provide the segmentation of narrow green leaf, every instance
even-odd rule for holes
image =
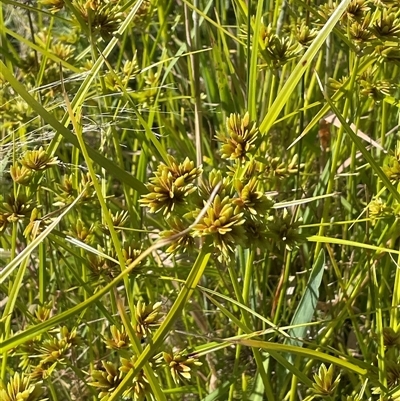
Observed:
[[[339,194],[335,193],[331,193],[329,194],[325,194],[317,196],[315,196],[311,198],[306,198],[296,199],[291,201],[279,202],[275,203],[273,206],[274,209],[278,209],[296,206],[309,203],[311,202],[315,202],[319,200],[331,197],[333,197]]]
[[[236,379],[237,378],[231,378],[231,380],[218,385],[218,388],[201,400],[202,401],[219,401],[223,399],[227,399],[227,394],[231,385]]]
[[[246,346],[255,347],[263,349],[267,351],[289,352],[298,355],[303,356],[307,358],[320,360],[324,362],[330,363],[353,372],[362,375],[366,375],[368,371],[364,368],[340,358],[327,354],[318,351],[296,346],[276,343],[265,341],[254,340],[248,339],[243,339],[235,341]]]
[[[301,324],[310,322],[315,312],[319,296],[319,288],[321,284],[325,263],[325,254],[322,248],[314,264],[305,292],[302,297],[295,312],[291,322],[292,326],[303,325],[294,328],[289,331],[289,334],[292,338],[285,339],[285,343],[293,345],[301,346],[302,344],[301,340],[297,340],[297,338],[303,338],[308,328],[308,327]]]
[[[310,65],[312,60],[322,46],[328,36],[332,31],[336,24],[339,20],[349,4],[351,0],[343,0],[337,7],[327,22],[321,30],[311,45],[299,61],[288,79],[278,95],[275,101],[261,123],[260,130],[263,133],[267,133],[274,123],[289,98],[292,94],[305,71]]]
[[[303,383],[309,387],[312,387],[312,381],[308,378],[306,374],[291,363],[282,355],[278,352],[270,350],[269,353],[282,367],[286,368],[286,371],[290,372],[293,375],[300,379]]]
[[[373,250],[377,252],[383,252],[400,255],[400,251],[392,249],[381,247],[369,244],[348,240],[341,239],[339,238],[329,237],[314,235],[315,236],[307,237],[307,241],[313,242],[317,242],[333,244],[337,244],[345,246],[355,247]]]
[[[4,282],[9,275],[17,268],[22,261],[28,257],[31,253],[51,232],[59,223],[62,219],[75,205],[79,200],[82,194],[80,194],[56,219],[44,230],[20,253],[0,272],[0,284]]]

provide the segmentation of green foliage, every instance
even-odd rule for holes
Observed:
[[[245,1],[77,0],[45,0],[18,2],[6,0],[0,6],[0,232],[0,399],[5,401],[76,400],[264,400],[400,400],[400,337],[399,203],[400,155],[398,142],[400,5],[397,1],[358,0],[297,2],[289,1]]]

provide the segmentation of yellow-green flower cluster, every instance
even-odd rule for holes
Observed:
[[[220,151],[223,158],[234,160],[235,159],[244,160],[255,148],[257,140],[260,139],[259,131],[255,123],[250,121],[248,112],[243,118],[236,114],[231,114],[229,118],[227,118],[226,125],[226,131],[217,135],[217,140],[223,143]]]
[[[170,165],[161,164],[147,186],[149,193],[140,200],[142,206],[148,207],[151,213],[155,213],[162,211],[165,216],[169,217],[176,207],[185,205],[187,196],[197,190],[193,182],[201,175],[202,171],[201,167],[195,167],[193,162],[186,158],[183,163],[178,164],[172,156],[169,159]]]
[[[3,401],[45,401],[46,399],[42,397],[43,390],[41,386],[41,382],[31,383],[31,379],[23,374],[16,372],[9,380],[7,384],[3,388],[0,380],[0,399]]]
[[[219,261],[230,261],[238,244],[246,248],[265,247],[270,238],[291,248],[304,239],[303,235],[299,234],[299,224],[294,222],[291,216],[271,216],[274,203],[265,190],[266,179],[282,179],[298,172],[299,168],[296,155],[288,162],[268,155],[255,159],[255,154],[260,154],[258,144],[261,137],[256,123],[250,121],[249,114],[245,113],[243,117],[237,114],[232,114],[227,118],[225,131],[218,134],[216,138],[221,144],[220,153],[223,164],[220,169],[213,168],[205,175],[201,167],[195,167],[193,162],[186,158],[183,163],[179,163],[170,155],[168,165],[161,164],[147,186],[149,193],[143,196],[140,203],[152,213],[163,212],[168,227],[159,234],[165,239],[174,238],[167,249],[167,253],[185,252],[193,250],[196,244],[196,237],[200,238],[198,241],[211,248],[217,255]],[[192,224],[192,231],[185,230]],[[201,175],[205,176],[198,182]]]

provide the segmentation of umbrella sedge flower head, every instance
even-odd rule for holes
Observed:
[[[13,194],[8,196],[7,201],[1,204],[0,205],[0,211],[3,211],[7,216],[8,222],[15,222],[21,219],[27,218],[31,213],[34,208],[34,203],[33,199],[28,199],[28,197],[20,193],[15,198]]]
[[[300,225],[302,224],[302,220],[300,219],[296,221],[294,220],[292,215],[285,208],[282,214],[278,214],[274,216],[270,216],[268,219],[268,230],[267,237],[272,239],[276,242],[279,249],[284,245],[286,249],[290,251],[300,244],[306,240],[306,235],[300,232]]]
[[[122,399],[131,399],[135,401],[145,401],[147,396],[151,393],[151,387],[142,369],[132,380],[129,387],[124,391],[122,395]],[[119,371],[120,371],[122,375],[128,374],[134,367],[137,360],[137,356],[134,356],[129,359],[121,358],[122,366],[119,367]],[[150,361],[149,363],[150,367],[152,364]],[[153,374],[157,377],[156,373]]]
[[[299,55],[302,48],[299,43],[295,41],[290,37],[281,37],[274,34],[271,39],[269,44],[265,49],[261,51],[261,55],[266,62],[267,63],[260,66],[263,68],[267,67],[275,69],[281,68],[287,63],[291,60],[295,58]]]
[[[346,11],[345,14],[349,20],[361,20],[370,9],[370,8],[367,4],[367,0],[352,0],[348,6]]]
[[[29,185],[32,181],[33,176],[35,172],[31,169],[24,166],[20,166],[16,164],[10,167],[10,174],[14,182],[24,186],[29,186]]]
[[[315,374],[314,377],[313,391],[316,395],[323,396],[329,396],[333,394],[338,385],[340,381],[340,373],[334,380],[334,367],[332,364],[327,370],[326,365],[322,364],[319,369],[318,374]]]
[[[99,34],[103,37],[107,37],[117,31],[123,19],[123,14],[120,10],[119,2],[115,0],[74,0],[73,5],[80,14],[82,18],[89,26],[93,33]]]
[[[180,384],[181,380],[187,380],[191,379],[191,372],[193,367],[197,366],[201,366],[202,364],[194,354],[188,354],[186,350],[184,350],[177,353],[171,353],[163,352],[156,361],[158,363],[165,363],[170,370],[172,378],[176,384]]]
[[[107,361],[102,361],[103,369],[99,370],[95,370],[91,372],[92,380],[93,381],[88,384],[99,389],[99,399],[103,401],[107,400],[109,396],[118,386],[122,380],[122,376],[115,365],[111,362]]]
[[[376,198],[372,200],[368,206],[369,215],[372,220],[374,223],[376,219],[389,217],[394,215],[394,211],[392,207],[388,206],[381,198]]]
[[[250,121],[248,111],[243,118],[238,114],[231,114],[229,118],[226,121],[226,132],[216,135],[217,140],[223,143],[220,150],[222,158],[234,160],[238,159],[242,161],[246,158],[247,154],[252,152],[256,145],[256,141],[260,138],[258,127]]]
[[[140,301],[136,304],[135,313],[136,325],[135,329],[137,334],[139,338],[146,338],[151,332],[151,327],[157,324],[162,316],[161,310],[162,302],[157,302],[153,304],[147,305]]]
[[[0,213],[0,233],[2,233],[6,228],[9,222],[8,219],[9,215],[4,213]]]
[[[249,182],[245,184],[238,180],[234,183],[238,194],[238,198],[233,199],[233,203],[253,215],[265,216],[271,208],[273,204],[272,200],[266,196],[262,190],[261,191],[262,187],[259,180],[254,176]]]
[[[132,240],[133,241],[125,241],[123,245],[122,254],[123,254],[126,266],[129,266],[132,262],[136,260],[142,252],[142,248],[137,242]],[[141,261],[137,266],[136,264],[135,271],[136,271],[144,265],[144,261]]]
[[[111,213],[111,217],[113,226],[116,231],[120,231],[120,229],[124,227],[128,220],[129,216],[129,212],[127,211],[120,211],[115,214]],[[107,225],[105,224],[100,224],[100,229],[104,234],[109,235],[110,235],[110,231]]]
[[[391,8],[385,9],[381,11],[380,17],[375,20],[370,29],[376,36],[378,38],[382,40],[397,40],[400,36],[400,22],[399,13]]]
[[[36,171],[42,171],[51,167],[58,164],[59,162],[57,157],[53,157],[48,154],[41,146],[38,150],[31,150],[26,152],[20,160],[20,162],[25,168]]]
[[[304,21],[303,20],[299,26],[298,24],[295,34],[297,41],[299,42],[301,46],[305,47],[309,47],[317,35],[318,34],[318,30],[314,28],[312,28]]]
[[[343,22],[345,23],[353,21],[360,21],[370,9],[368,5],[368,0],[352,0],[343,15]],[[320,6],[318,13],[325,21],[331,16],[338,6],[339,1],[334,1],[334,2]]]
[[[395,154],[393,155],[388,155],[385,159],[383,167],[383,170],[386,176],[392,181],[396,182],[400,181],[400,142],[398,142],[396,148]]]
[[[64,0],[39,0],[39,3],[47,7],[49,7],[49,11],[52,13],[55,13],[63,9],[65,5]]]
[[[391,95],[395,86],[390,82],[386,80],[376,80],[376,69],[369,69],[362,74],[359,78],[360,92],[363,96],[371,98],[376,104],[378,104],[387,97]]]
[[[30,384],[30,378],[22,374],[20,375],[17,371],[10,379],[6,386],[3,386],[0,382],[0,399],[3,401],[43,401],[48,400],[41,397],[43,391],[39,382],[35,384]]]
[[[201,175],[202,171],[201,167],[195,167],[194,162],[186,158],[183,163],[178,164],[172,156],[169,157],[170,165],[161,164],[147,186],[149,193],[143,196],[140,202],[142,207],[148,207],[151,213],[156,213],[162,210],[167,219],[174,210],[176,206],[183,206],[186,202],[185,198],[196,190],[196,187],[193,183],[195,179]]]
[[[235,205],[232,200],[232,199],[227,196],[223,199],[217,194],[212,204],[207,210],[205,216],[201,219],[199,223],[194,226],[194,236],[210,236],[213,245],[221,254],[219,259],[230,259],[229,256],[233,251],[237,244],[242,244],[245,237],[245,231],[243,227],[245,220],[239,206]]]
[[[349,31],[350,37],[359,45],[366,45],[366,43],[372,39],[373,35],[369,28],[371,24],[371,13],[367,13],[361,21],[353,21],[350,26]]]
[[[94,233],[95,225],[92,223],[89,228],[79,217],[76,222],[75,226],[71,226],[69,233],[72,236],[83,242],[88,244],[92,242],[94,238]]]
[[[383,337],[384,345],[386,348],[399,347],[400,345],[400,332],[398,331],[394,331],[393,328],[389,327],[384,327],[383,330]]]
[[[116,350],[125,349],[129,347],[130,346],[130,342],[128,334],[125,331],[124,326],[122,326],[120,331],[114,324],[110,328],[111,336],[110,338],[106,338],[105,340],[106,346],[107,348]]]
[[[394,388],[399,386],[400,382],[400,365],[399,363],[395,361],[389,360],[386,365],[387,373],[387,381],[389,389],[394,389]]]
[[[199,193],[202,199],[206,199],[210,198],[210,197],[217,185],[221,185],[218,190],[218,194],[222,197],[229,196],[233,196],[234,190],[232,183],[232,178],[228,176],[224,176],[224,174],[220,171],[222,170],[212,169],[209,173],[207,178],[203,180],[203,181],[199,187]]]
[[[195,242],[193,237],[190,233],[184,234],[186,235],[181,235],[176,239],[171,244],[166,251],[168,253],[185,252],[194,248]],[[185,224],[180,218],[176,217],[172,217],[169,222],[170,229],[161,232],[159,237],[167,239],[182,232],[188,227],[189,223]]]
[[[250,216],[246,221],[243,227],[244,227],[246,234],[245,248],[258,248],[262,249],[268,242],[268,228],[267,223],[264,219],[256,218],[256,216]]]
[[[81,340],[77,333],[76,329],[69,331],[67,327],[63,326],[65,327],[60,328],[57,335],[50,338],[46,340],[39,346],[38,351],[41,358],[41,364],[50,364],[55,362],[64,363],[66,358],[70,357],[71,348],[76,346],[80,344]]]

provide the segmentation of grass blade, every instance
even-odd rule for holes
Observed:
[[[274,123],[287,101],[294,91],[303,74],[310,65],[312,60],[324,43],[329,34],[330,34],[351,1],[352,0],[342,0],[336,9],[306,52],[304,54],[299,61],[269,110],[260,125],[260,131],[263,133],[267,133]]]

